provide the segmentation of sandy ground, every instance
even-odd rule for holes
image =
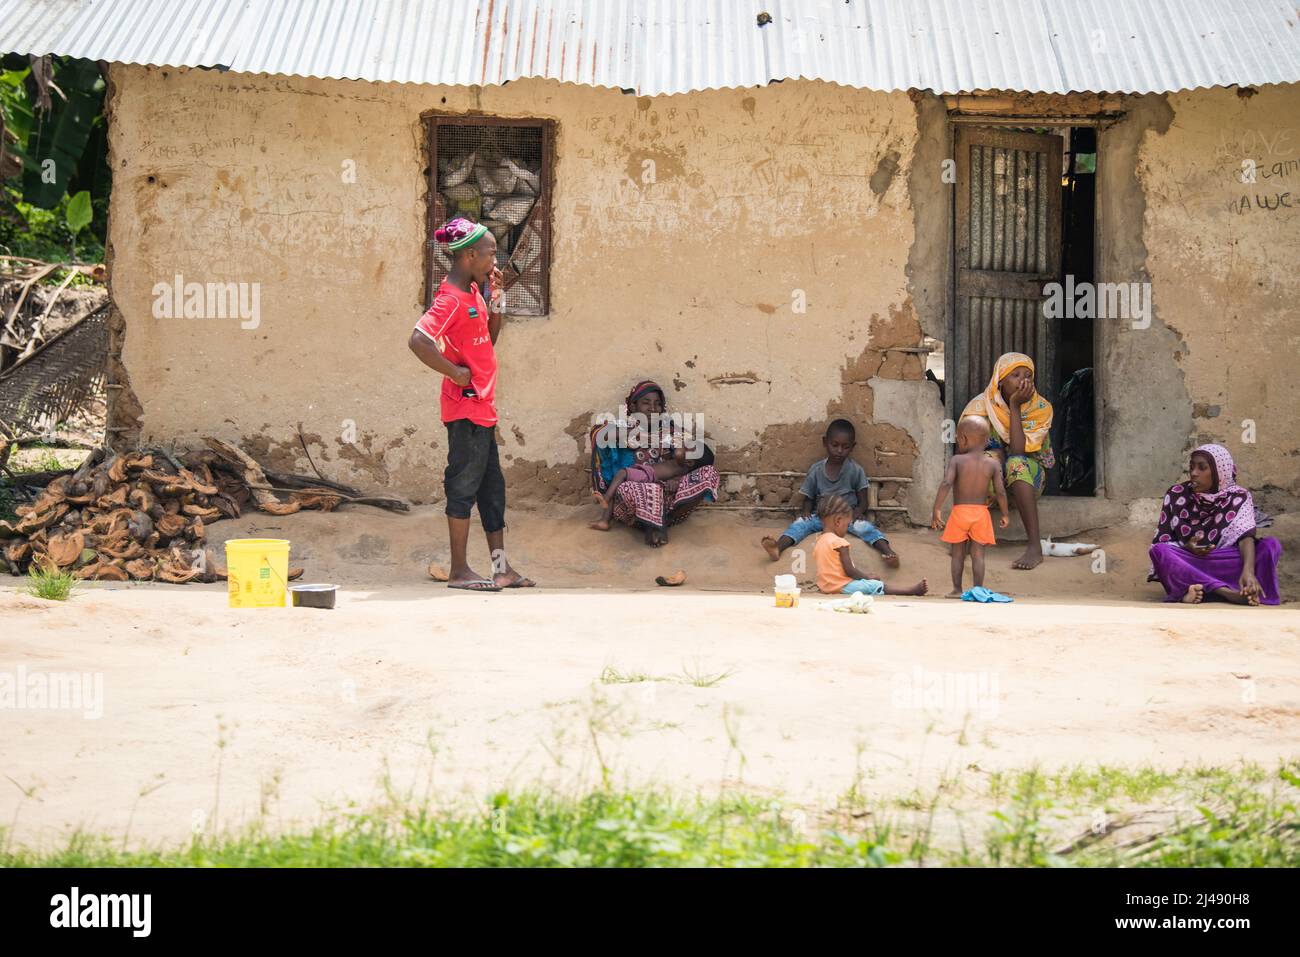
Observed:
[[[1001,547],[990,560],[989,585],[1015,594],[1014,605],[980,606],[934,598],[881,598],[870,616],[831,615],[810,595],[795,609],[773,608],[770,565],[754,543],[766,529],[727,512],[699,516],[659,553],[645,548],[631,533],[590,533],[577,522],[588,510],[517,516],[510,540],[517,564],[548,588],[488,595],[453,593],[422,578],[424,566],[446,543],[438,511],[424,508],[407,517],[363,512],[248,519],[213,526],[221,536],[285,535],[311,579],[343,582],[338,609],[228,610],[222,586],[91,585],[64,604],[42,602],[0,583],[0,674],[86,673],[102,677],[102,717],[32,707],[0,711],[0,818],[25,845],[55,845],[76,827],[154,840],[183,840],[195,825],[232,827],[264,817],[276,824],[316,819],[324,808],[381,800],[385,774],[396,789],[466,800],[501,786],[577,787],[597,779],[602,761],[616,783],[661,783],[688,792],[733,783],[803,801],[831,801],[860,777],[871,795],[889,796],[929,787],[944,773],[1088,763],[1162,766],[1273,760],[1300,752],[1300,609],[1162,605],[1157,586],[1146,585],[1142,530],[1112,530],[1092,536],[1107,553],[1104,573],[1095,558],[1051,559],[1033,574],[1011,572],[1016,546]],[[902,530],[891,535],[905,566],[886,580],[928,579],[946,591],[947,558],[933,533]],[[657,589],[651,579],[681,567],[691,576],[682,589]],[[862,565],[880,568],[865,546],[854,543]]]

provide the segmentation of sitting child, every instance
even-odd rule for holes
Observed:
[[[928,586],[925,578],[908,588],[887,585],[879,580],[869,578],[854,566],[850,553],[850,543],[844,536],[849,529],[853,511],[849,503],[838,495],[824,497],[818,509],[819,517],[826,530],[817,540],[813,553],[817,568],[817,583],[819,591],[825,594],[847,594],[864,593],[870,595],[884,594],[921,596],[926,593]]]
[[[697,468],[714,464],[714,453],[704,442],[698,442],[699,454],[692,458],[686,446],[675,448],[671,456],[654,463],[634,464],[615,473],[603,495],[593,490],[592,495],[605,510],[602,518],[589,524],[590,528],[603,531],[610,531],[610,523],[615,501],[615,492],[624,481],[651,482],[663,481],[671,483]]]
[[[777,539],[767,536],[760,541],[772,561],[778,560],[782,552],[811,534],[824,531],[820,517],[820,503],[830,497],[842,498],[850,507],[851,520],[847,530],[881,553],[887,566],[898,567],[899,558],[884,535],[866,517],[869,481],[865,471],[851,457],[856,441],[854,426],[848,420],[838,419],[831,422],[822,440],[827,456],[811,466],[795,498],[795,503],[801,514]]]
[[[984,454],[989,438],[989,428],[986,420],[980,417],[966,417],[957,425],[957,453],[950,459],[944,479],[937,493],[933,511],[932,528],[944,528],[942,540],[952,545],[951,566],[953,589],[946,597],[959,599],[963,593],[962,583],[966,553],[969,547],[974,587],[984,586],[984,546],[996,543],[987,501],[989,482],[993,481],[1000,513],[999,527],[1005,529],[1009,523],[1006,491],[1000,461]],[[950,489],[954,489],[954,505],[945,526],[940,510]]]

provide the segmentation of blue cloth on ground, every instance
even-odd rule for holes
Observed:
[[[1012,598],[1006,595],[992,591],[982,586],[975,586],[963,593],[961,597],[962,601],[970,601],[982,603],[1000,603],[1013,602]]]

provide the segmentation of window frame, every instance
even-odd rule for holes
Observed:
[[[535,117],[505,117],[474,113],[455,113],[433,110],[420,114],[425,130],[424,142],[427,164],[426,231],[424,243],[424,305],[429,308],[436,289],[434,282],[437,243],[434,237],[435,230],[445,221],[446,211],[437,185],[438,169],[438,135],[440,127],[459,126],[508,126],[540,129],[542,158],[537,203],[542,204],[540,287],[541,315],[506,313],[506,317],[531,320],[549,318],[551,311],[551,293],[552,241],[555,120]]]

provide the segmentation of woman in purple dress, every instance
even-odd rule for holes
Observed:
[[[1211,595],[1236,604],[1280,604],[1277,568],[1282,549],[1276,538],[1256,538],[1256,514],[1251,492],[1236,484],[1236,466],[1227,448],[1211,444],[1198,447],[1190,454],[1189,481],[1172,486],[1164,497],[1158,528],[1150,550],[1152,568],[1147,581],[1159,581],[1167,591],[1165,600],[1196,604]]]

